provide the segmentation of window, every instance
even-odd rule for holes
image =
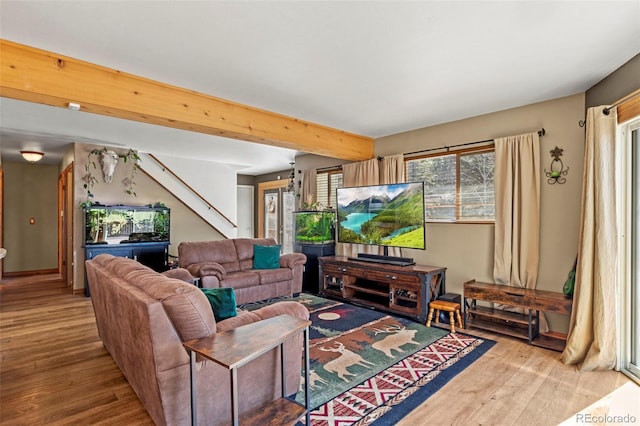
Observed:
[[[495,217],[494,182],[494,147],[483,147],[449,153],[429,155],[405,160],[407,182],[421,181],[425,182],[425,217],[429,221],[470,222],[482,222],[493,221]]]
[[[318,203],[325,207],[337,207],[336,190],[338,187],[342,187],[342,170],[332,170],[330,171],[317,172],[317,184],[316,182],[317,196],[316,198]]]

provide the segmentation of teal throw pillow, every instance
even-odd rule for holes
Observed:
[[[281,245],[262,246],[264,245],[254,245],[254,250],[253,269],[278,269],[280,266],[280,257]]]
[[[207,298],[212,308],[216,321],[220,321],[237,315],[236,302],[235,294],[233,288],[229,287],[224,287],[220,288],[203,288],[201,289]]]

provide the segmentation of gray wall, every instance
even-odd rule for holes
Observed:
[[[592,87],[586,93],[586,108],[595,106],[611,104],[636,90],[640,89],[640,54],[638,54],[608,76]]]
[[[26,162],[3,162],[4,178],[3,204],[4,210],[3,237],[7,255],[4,261],[4,273],[58,269],[58,249],[57,196],[58,165],[31,164]],[[29,223],[30,218],[35,220],[34,224]]]
[[[237,175],[237,185],[254,185],[255,183],[255,178],[254,176],[242,175],[238,174],[240,175]]]

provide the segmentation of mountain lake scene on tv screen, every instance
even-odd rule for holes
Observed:
[[[422,184],[397,184],[385,186],[343,188],[338,191],[338,241],[345,243],[371,244],[411,248],[424,249],[424,198]]]

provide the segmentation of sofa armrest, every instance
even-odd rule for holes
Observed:
[[[282,302],[278,302],[273,304],[256,310],[252,312],[258,316],[263,320],[285,314],[304,320],[309,320],[309,312],[307,308],[299,302],[289,301],[284,301]]]
[[[216,276],[220,281],[226,277],[226,272],[223,266],[216,262],[203,262],[186,266],[186,268],[193,276],[201,278],[207,276]]]
[[[305,320],[309,319],[309,312],[305,306],[297,302],[289,301],[280,302],[252,311],[239,311],[237,316],[233,317],[217,322],[217,332],[232,330],[241,326],[249,324],[270,318],[285,314],[301,319]]]
[[[281,256],[280,259],[280,266],[283,268],[287,268],[294,269],[296,266],[305,264],[307,259],[305,254],[299,253],[289,253]]]
[[[166,271],[162,272],[162,274],[168,277],[177,279],[193,284],[194,278],[191,273],[187,270],[183,268],[178,268],[174,269],[170,269]]]
[[[261,320],[261,318],[253,313],[248,311],[243,311],[239,310],[236,316],[225,319],[221,321],[217,322],[217,332],[227,331],[232,330],[245,325],[257,322]]]

